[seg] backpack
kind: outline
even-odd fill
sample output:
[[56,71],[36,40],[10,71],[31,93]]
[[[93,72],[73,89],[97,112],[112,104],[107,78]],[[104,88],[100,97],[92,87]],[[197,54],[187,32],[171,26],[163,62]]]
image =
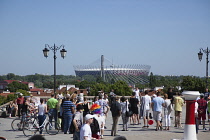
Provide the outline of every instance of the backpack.
[[98,134],[96,133],[100,132],[99,124],[97,120],[94,118],[93,117],[93,121],[90,125],[92,133],[93,134]]

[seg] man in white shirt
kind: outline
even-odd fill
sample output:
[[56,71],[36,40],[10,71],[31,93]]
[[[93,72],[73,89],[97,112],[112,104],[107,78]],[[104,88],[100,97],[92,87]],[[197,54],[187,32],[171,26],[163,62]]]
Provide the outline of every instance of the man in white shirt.
[[152,97],[148,96],[148,90],[145,91],[145,96],[142,97],[141,101],[140,112],[140,116],[143,117],[144,121],[144,126],[142,127],[148,127],[149,116],[149,112],[151,103],[151,98]]
[[82,127],[80,131],[80,140],[91,140],[92,138],[92,134],[91,130],[90,125],[93,121],[93,117],[95,116],[88,114],[85,116],[85,123]]

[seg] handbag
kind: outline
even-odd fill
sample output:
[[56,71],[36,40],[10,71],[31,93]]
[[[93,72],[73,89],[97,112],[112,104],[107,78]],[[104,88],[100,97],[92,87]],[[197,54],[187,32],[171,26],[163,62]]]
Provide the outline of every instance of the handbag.
[[133,113],[132,111],[128,111],[127,108],[127,100],[126,103],[126,117],[130,117],[134,114]]

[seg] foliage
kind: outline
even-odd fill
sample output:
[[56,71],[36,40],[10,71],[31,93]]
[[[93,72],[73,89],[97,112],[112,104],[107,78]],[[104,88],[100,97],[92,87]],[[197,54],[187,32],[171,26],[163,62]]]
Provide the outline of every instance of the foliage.
[[156,85],[156,79],[152,72],[150,73],[149,84],[150,88],[154,88]]
[[114,88],[115,94],[122,96],[126,96],[131,95],[132,91],[130,87],[128,86],[126,82],[122,81],[119,81],[115,82],[112,86],[111,84],[111,89],[109,90],[110,92],[112,88],[113,90]]
[[18,81],[14,81],[10,84],[8,84],[7,89],[11,92],[15,92],[19,89],[25,90],[28,91],[29,89],[27,85],[22,83],[16,82]]
[[4,104],[5,102],[6,104],[6,97],[0,95],[0,105]]
[[[71,75],[56,75],[56,88],[61,84],[72,84],[79,88],[84,89],[90,88],[90,94],[93,95],[98,95],[98,91],[104,90],[108,94],[113,88],[117,94],[120,95],[130,95],[131,91],[129,87],[126,85],[129,84],[121,81],[115,81],[114,79],[110,79],[108,83],[103,81],[103,80],[100,76],[96,76],[86,75],[82,77],[75,76]],[[166,92],[169,87],[175,89],[173,90],[178,91],[177,86],[181,86],[184,90],[197,90],[201,92],[204,92],[205,86],[205,77],[181,76],[165,76],[155,75],[151,72],[149,76],[145,76],[144,79],[149,79],[149,83],[133,83],[137,87],[140,89],[159,87],[164,87],[163,91]],[[49,88],[53,89],[54,87],[54,75],[44,75],[38,74],[22,76],[16,75],[12,73],[7,73],[9,74],[0,76],[0,81],[5,80],[16,80],[28,82],[34,82],[35,86],[35,87],[42,88]],[[28,91],[28,87],[27,86],[23,84],[26,87],[23,87],[16,82],[17,83],[10,83],[12,84],[7,86],[10,91],[16,92],[18,89],[22,89]],[[128,77],[131,81],[132,81],[132,77]]]
[[196,91],[203,92],[205,91],[205,84],[204,80],[201,79],[197,77],[193,76],[185,76],[184,78],[183,76],[183,80],[181,84],[182,90]]
[[19,89],[18,88],[17,92],[23,93],[23,96],[29,96],[31,94],[25,90]]
[[8,102],[11,101],[15,100],[17,97],[15,94],[9,94],[7,97],[6,101]]

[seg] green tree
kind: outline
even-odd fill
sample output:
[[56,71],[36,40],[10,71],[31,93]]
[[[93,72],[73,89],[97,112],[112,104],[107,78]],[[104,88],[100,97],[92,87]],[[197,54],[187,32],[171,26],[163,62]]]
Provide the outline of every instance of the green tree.
[[7,89],[11,92],[15,92],[19,89],[25,90],[28,91],[29,89],[27,85],[22,83],[16,82],[18,81],[14,81],[10,84],[8,84]]
[[15,76],[15,74],[13,73],[8,73],[7,76],[7,80],[14,80]]
[[17,98],[15,94],[9,94],[7,97],[6,101],[8,102],[11,101],[15,100]]
[[150,88],[154,88],[156,85],[156,79],[152,72],[150,73],[149,84]]
[[27,91],[22,89],[18,89],[17,92],[19,92],[23,94],[23,96],[29,96],[31,94]]
[[132,91],[131,89],[126,82],[122,81],[118,81],[116,82],[112,85],[111,86],[110,90],[109,91],[112,89],[114,89],[115,93],[116,94],[122,96],[127,96],[131,95]]
[[187,76],[183,77],[183,80],[181,84],[182,90],[196,91],[203,92],[204,92],[205,88],[205,81],[200,78],[193,76]]
[[6,104],[6,97],[0,95],[0,105],[4,104],[5,102]]

